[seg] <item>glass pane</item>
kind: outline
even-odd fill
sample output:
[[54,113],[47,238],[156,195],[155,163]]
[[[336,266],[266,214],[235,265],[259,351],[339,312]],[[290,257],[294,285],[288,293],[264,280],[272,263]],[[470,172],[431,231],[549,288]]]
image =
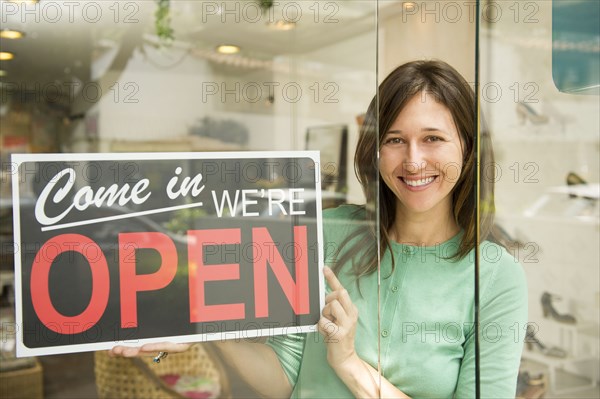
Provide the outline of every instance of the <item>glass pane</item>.
[[[14,253],[29,266],[44,238],[31,238],[32,252],[13,245],[11,182],[13,173],[10,154],[73,154],[55,167],[72,166],[81,154],[283,151],[305,150],[320,151],[321,202],[302,180],[292,187],[284,164],[263,160],[258,170],[268,170],[265,181],[257,182],[256,165],[239,162],[232,170],[222,166],[215,171],[225,190],[255,189],[259,183],[265,189],[301,188],[307,211],[324,210],[323,242],[325,263],[333,267],[361,312],[356,351],[374,370],[378,370],[377,321],[377,198],[365,196],[353,170],[360,125],[377,88],[377,3],[372,1],[205,1],[164,0],[116,2],[2,2],[2,26],[24,33],[18,40],[1,35],[2,51],[12,52],[14,59],[1,61],[2,225],[2,332],[14,340],[17,326],[13,309]],[[191,390],[200,395],[253,397],[272,388],[281,397],[280,384],[294,386],[293,395],[303,397],[351,395],[327,362],[324,337],[316,331],[297,337],[294,327],[268,344],[250,334],[251,342],[233,340],[199,344],[181,354],[172,353],[155,365],[150,352],[141,363],[106,356],[105,351],[76,353],[15,360],[12,345],[3,346],[3,364],[31,373],[29,389],[43,389],[46,397],[117,397],[124,396],[151,397],[172,389]],[[208,215],[191,208],[180,211],[148,215],[138,220],[120,219],[86,230],[106,252],[111,273],[119,270],[119,256],[115,244],[119,232],[159,231],[172,238],[179,251],[186,251],[186,231],[218,226],[207,222]],[[135,182],[145,176],[164,187],[175,173],[197,172],[196,163],[169,159],[170,173],[165,172],[164,162],[149,155],[141,162],[132,161],[107,166],[100,177],[86,176],[76,184],[96,189],[116,182],[116,175]],[[189,317],[189,304],[169,297],[189,290],[186,277],[190,263],[180,258],[176,278],[184,285],[167,287],[161,294],[138,293],[138,306],[154,305],[139,314],[153,328],[165,324],[174,330]],[[70,288],[70,296],[54,291],[56,308],[82,312],[91,284],[88,263],[79,256],[56,258],[53,275]],[[30,170],[34,183],[22,183],[20,223],[35,219],[34,205],[51,176],[44,177],[47,167]],[[253,279],[251,256],[236,247],[221,246],[206,260],[217,268],[236,259],[240,276],[247,281]],[[282,227],[272,240],[283,240],[302,219],[264,206],[262,198],[248,199],[267,224]],[[247,313],[256,311],[254,297],[241,290],[224,290],[220,282],[208,281],[206,285],[218,301],[236,302],[243,295]],[[363,182],[376,183],[376,140],[361,152],[371,163],[361,176]],[[368,259],[371,269],[360,288],[369,295],[360,296],[351,266]],[[270,290],[272,312],[292,306],[283,290]],[[99,163],[80,162],[76,172],[98,170]],[[111,290],[118,293],[120,275],[111,275]],[[268,271],[269,284],[277,288],[280,276]],[[291,361],[287,353],[299,348],[302,361]],[[156,268],[157,254],[145,252],[143,257]],[[99,207],[98,214],[117,211],[116,207]],[[198,196],[205,202],[212,200],[207,191]],[[107,331],[102,331],[96,340],[106,342]],[[268,353],[268,363],[261,367],[263,353]],[[38,323],[42,337],[50,332]],[[16,396],[36,396],[32,393],[14,392]],[[175,198],[169,205],[186,205]],[[67,270],[83,268],[81,275]],[[139,211],[134,205],[123,212]],[[29,304],[30,292],[22,298]]]
[[[390,249],[381,255],[381,373],[409,397],[476,397],[475,364],[474,262],[475,230],[475,144],[476,129],[474,88],[475,80],[475,3],[439,2],[401,2],[393,14],[381,18],[381,36],[380,134],[380,217],[382,241],[389,240]],[[394,258],[394,272],[391,263],[392,253]]]
[[[598,3],[594,1],[530,1],[532,2],[494,3],[503,14],[482,21],[481,96],[482,111],[494,142],[495,159],[482,174],[482,180],[495,181],[496,237],[520,263],[504,262],[504,258],[512,259],[504,252],[486,255],[503,267],[497,271],[503,275],[515,274],[512,281],[513,293],[507,300],[514,308],[505,308],[504,318],[492,312],[487,316],[503,320],[502,334],[516,344],[525,341],[518,377],[518,396],[543,395],[556,398],[598,397],[599,355],[599,313],[598,199],[599,99],[597,95],[598,57]],[[518,289],[520,278],[514,268],[522,270],[526,281],[528,314],[525,320],[514,310],[523,298]],[[498,377],[498,364],[488,365],[482,362],[481,374]],[[491,326],[488,335],[482,330],[482,341],[499,339]],[[486,319],[486,307],[481,307],[482,317]],[[486,396],[486,388],[482,382],[482,395]]]

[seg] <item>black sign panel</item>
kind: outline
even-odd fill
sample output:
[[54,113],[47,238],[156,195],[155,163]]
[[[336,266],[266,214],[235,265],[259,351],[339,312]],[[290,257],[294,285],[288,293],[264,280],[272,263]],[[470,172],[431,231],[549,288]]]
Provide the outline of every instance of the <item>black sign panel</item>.
[[270,335],[313,331],[323,303],[321,208],[318,156],[316,152],[234,152],[230,153],[77,154],[13,155],[13,194],[15,249],[18,355],[26,356],[106,349],[122,343],[136,345],[157,341],[185,342]]

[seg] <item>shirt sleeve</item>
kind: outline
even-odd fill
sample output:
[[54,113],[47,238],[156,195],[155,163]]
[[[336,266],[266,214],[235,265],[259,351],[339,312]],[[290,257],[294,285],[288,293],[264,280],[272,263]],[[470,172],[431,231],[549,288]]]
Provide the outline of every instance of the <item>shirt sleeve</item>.
[[[348,228],[349,222],[357,218],[362,208],[348,205],[343,205],[336,208],[332,208],[323,210],[324,257],[326,264],[334,261],[339,243],[343,238],[345,233]],[[288,335],[274,336],[269,338],[266,342],[275,352],[293,388],[297,384],[306,338],[306,334],[290,334]]]
[[298,377],[303,353],[306,334],[291,334],[287,335],[283,335],[270,337],[265,343],[274,350],[289,380],[293,388],[296,384]]
[[[481,398],[491,398],[498,399],[515,397],[518,373],[527,323],[527,285],[525,275],[521,265],[502,249],[502,256],[499,262],[487,264],[492,270],[487,286],[480,294],[480,332],[479,336],[480,360],[480,392]],[[475,398],[475,346],[474,329],[472,325],[464,344],[464,356],[462,360],[454,398]]]

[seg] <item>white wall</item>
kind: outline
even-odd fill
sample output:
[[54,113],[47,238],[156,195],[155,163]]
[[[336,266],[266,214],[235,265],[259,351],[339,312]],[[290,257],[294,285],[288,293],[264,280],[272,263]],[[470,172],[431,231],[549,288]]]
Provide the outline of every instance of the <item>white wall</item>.
[[380,73],[383,78],[399,65],[406,62],[419,59],[439,59],[448,63],[458,70],[469,82],[474,82],[475,36],[475,24],[472,15],[474,2],[453,2],[425,1],[416,3],[410,8],[404,8],[400,14],[394,14],[381,22],[381,62]]
[[[104,151],[110,151],[111,140],[148,141],[178,140],[187,135],[190,126],[207,116],[216,120],[235,120],[246,126],[250,132],[246,150],[299,150],[305,148],[305,135],[308,127],[335,124],[346,124],[349,128],[350,142],[348,151],[349,197],[352,202],[363,202],[362,190],[354,178],[352,162],[357,133],[356,116],[364,113],[376,89],[375,66],[375,30],[363,34],[307,54],[276,57],[267,68],[238,68],[219,64],[173,50],[158,51],[146,48],[146,56],[137,51],[121,74],[109,72],[102,79],[102,87],[111,87],[98,104],[100,142]],[[269,93],[274,95],[272,105],[266,102]],[[237,92],[225,94],[223,88]],[[209,90],[218,90],[217,94],[209,94]]]

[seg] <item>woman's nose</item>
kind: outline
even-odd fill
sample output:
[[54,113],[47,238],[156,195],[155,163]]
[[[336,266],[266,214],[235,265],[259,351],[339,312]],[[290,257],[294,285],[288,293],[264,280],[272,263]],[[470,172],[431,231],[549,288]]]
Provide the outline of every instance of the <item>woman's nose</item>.
[[416,173],[425,168],[427,163],[426,162],[426,158],[422,148],[418,143],[412,142],[406,147],[406,151],[404,165],[404,169],[409,173]]

